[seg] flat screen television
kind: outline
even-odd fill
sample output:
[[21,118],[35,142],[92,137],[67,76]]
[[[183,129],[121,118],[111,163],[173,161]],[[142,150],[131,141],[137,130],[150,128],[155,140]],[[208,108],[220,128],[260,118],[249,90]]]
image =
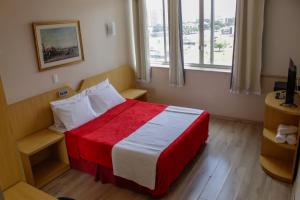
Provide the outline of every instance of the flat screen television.
[[296,84],[297,74],[297,68],[292,59],[290,59],[289,67],[288,72],[288,80],[287,84],[286,95],[285,106],[297,106],[294,103],[294,96],[297,83]]

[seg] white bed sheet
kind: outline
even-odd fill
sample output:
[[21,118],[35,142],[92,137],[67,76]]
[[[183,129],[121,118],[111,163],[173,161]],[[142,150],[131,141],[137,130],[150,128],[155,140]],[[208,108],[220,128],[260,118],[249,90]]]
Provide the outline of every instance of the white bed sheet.
[[202,110],[179,107],[169,106],[162,112],[126,138],[115,145],[112,150],[113,171],[114,175],[133,181],[152,190],[155,190],[156,174],[156,167],[158,159],[161,153],[187,129],[202,113]]

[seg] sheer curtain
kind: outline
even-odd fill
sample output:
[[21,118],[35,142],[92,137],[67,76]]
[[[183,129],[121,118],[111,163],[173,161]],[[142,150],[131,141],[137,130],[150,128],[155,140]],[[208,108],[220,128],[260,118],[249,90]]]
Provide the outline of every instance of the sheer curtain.
[[263,34],[264,14],[264,10],[265,0],[237,0],[236,21],[236,29],[234,51],[233,68],[232,72],[231,85],[231,92],[236,93],[257,94],[261,94],[261,80],[262,58],[262,44]]
[[169,5],[169,49],[170,47],[169,54],[170,58],[169,79],[170,86],[181,87],[185,84],[184,63],[183,51],[182,30],[182,19],[181,17],[182,15],[181,0],[170,0],[168,1]]
[[146,82],[150,82],[151,78],[151,73],[149,53],[149,39],[148,28],[147,9],[146,5],[148,0],[128,0],[128,13],[127,13],[129,21],[128,21],[130,41],[130,63],[135,69],[137,81]]

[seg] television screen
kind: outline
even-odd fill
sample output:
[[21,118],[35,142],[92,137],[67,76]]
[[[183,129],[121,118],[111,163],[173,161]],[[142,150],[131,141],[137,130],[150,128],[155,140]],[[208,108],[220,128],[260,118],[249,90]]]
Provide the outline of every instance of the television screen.
[[286,100],[285,104],[290,105],[294,105],[294,96],[296,87],[296,83],[297,69],[292,59],[290,59],[289,67],[288,72],[288,78],[286,94]]

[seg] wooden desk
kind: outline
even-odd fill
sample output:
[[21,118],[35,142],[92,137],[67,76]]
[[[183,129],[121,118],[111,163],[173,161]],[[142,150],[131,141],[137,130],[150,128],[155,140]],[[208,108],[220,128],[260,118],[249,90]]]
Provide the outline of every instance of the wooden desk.
[[57,200],[57,199],[27,184],[23,182],[20,182],[5,191],[4,192],[4,196],[5,200]]
[[[280,124],[293,125],[299,127],[300,117],[300,103],[297,108],[291,108],[280,106],[285,100],[279,100],[275,99],[276,92],[271,92],[273,93],[268,94],[265,100],[266,108],[265,115],[264,128],[262,136],[261,152],[260,159],[263,170],[271,176],[277,179],[288,183],[292,183],[295,177],[296,171],[297,162],[297,158],[299,143],[299,134],[300,128],[298,128],[298,140],[297,145],[279,144],[275,142],[275,138],[277,133],[277,129]],[[298,95],[294,96],[297,103],[300,100]]]
[[130,99],[137,99],[146,101],[147,99],[147,90],[137,89],[130,89],[126,90],[122,92],[121,91],[121,95],[125,98]]
[[30,184],[39,188],[42,187],[61,174],[69,169],[69,162],[65,142],[63,134],[60,134],[47,129],[28,136],[18,141],[18,147],[23,165],[24,171],[26,177],[26,181]]

